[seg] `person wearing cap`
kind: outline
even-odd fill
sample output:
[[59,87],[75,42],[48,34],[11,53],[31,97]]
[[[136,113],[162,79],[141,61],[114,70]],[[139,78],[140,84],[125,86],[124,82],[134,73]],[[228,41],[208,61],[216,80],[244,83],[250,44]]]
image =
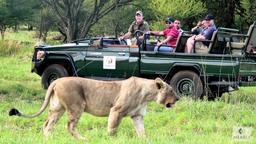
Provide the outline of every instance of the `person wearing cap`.
[[[127,39],[131,37],[134,33],[137,29],[138,30],[145,32],[148,32],[149,30],[149,24],[143,19],[143,15],[142,11],[137,11],[135,14],[135,21],[133,21],[129,28],[127,33],[120,37],[122,39]],[[143,37],[141,36],[140,38],[142,39]]]
[[215,24],[214,23],[214,16],[210,14],[208,14],[205,18],[204,20],[209,21],[210,21],[210,25],[216,28]]
[[154,50],[155,51],[172,52],[173,52],[176,46],[176,42],[180,32],[178,31],[176,26],[174,24],[174,19],[172,17],[168,17],[165,22],[166,24],[166,29],[165,29],[162,31],[150,31],[149,33],[154,35],[163,36],[166,38],[162,41],[158,41],[157,44],[157,45]]
[[[204,29],[200,34],[191,36],[187,41],[185,51],[187,53],[192,53],[193,51],[194,45],[195,45],[195,49],[199,49],[204,53],[208,52],[208,47],[210,43],[207,41],[203,41],[206,40],[211,40],[211,38],[213,34],[214,31],[216,31],[216,27],[214,23],[214,17],[211,15],[207,15],[204,19]],[[195,42],[196,41],[198,41],[200,42],[196,42],[196,45]]]

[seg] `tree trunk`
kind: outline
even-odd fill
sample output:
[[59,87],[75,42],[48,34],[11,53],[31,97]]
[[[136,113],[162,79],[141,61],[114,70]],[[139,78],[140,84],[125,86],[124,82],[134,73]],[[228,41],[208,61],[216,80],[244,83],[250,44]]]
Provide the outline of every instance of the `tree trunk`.
[[42,38],[43,42],[46,42],[47,38],[48,31],[47,33],[47,31],[43,33],[43,37]]
[[3,41],[5,37],[5,30],[1,30],[1,37]]
[[82,9],[82,7],[86,0],[71,0],[59,1],[47,0],[43,0],[47,5],[53,9],[58,18],[61,31],[65,33],[67,42],[69,42],[75,39],[82,38],[84,38],[88,33],[91,27],[100,19],[114,9],[123,5],[127,4],[133,0],[94,0],[94,5],[91,10],[86,10],[88,15],[85,19],[81,20],[80,17],[81,19],[80,13]]
[[33,26],[32,25],[28,25],[28,31],[32,31],[33,30]]
[[0,31],[2,39],[3,41],[5,37],[5,32],[7,28],[5,25],[0,25]]
[[13,30],[15,31],[13,32],[18,32],[18,26],[19,25],[15,24]]

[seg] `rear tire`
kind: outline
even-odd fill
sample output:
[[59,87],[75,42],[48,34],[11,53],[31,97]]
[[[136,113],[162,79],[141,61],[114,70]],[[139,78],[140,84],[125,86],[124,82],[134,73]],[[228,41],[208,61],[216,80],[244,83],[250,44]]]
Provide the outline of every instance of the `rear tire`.
[[170,84],[174,89],[179,96],[191,96],[195,99],[201,98],[203,93],[203,85],[200,78],[199,77],[195,72],[187,70],[183,71],[181,71],[177,72],[172,78],[171,77]]
[[52,82],[57,79],[62,77],[66,77],[69,76],[67,70],[61,65],[57,64],[53,64],[49,66],[44,70],[44,71],[42,75],[41,82],[44,89],[47,89]]

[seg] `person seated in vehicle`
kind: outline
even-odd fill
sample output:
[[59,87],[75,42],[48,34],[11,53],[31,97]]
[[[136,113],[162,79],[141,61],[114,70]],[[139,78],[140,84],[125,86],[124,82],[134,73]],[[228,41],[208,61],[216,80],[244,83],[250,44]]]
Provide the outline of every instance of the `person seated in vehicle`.
[[[121,35],[120,39],[127,39],[131,38],[132,35],[138,30],[142,31],[143,32],[147,32],[151,29],[149,29],[149,24],[142,18],[144,18],[143,15],[142,11],[137,11],[135,14],[135,21],[133,21],[129,28],[127,33],[125,33],[122,37]],[[132,43],[135,44],[136,44],[136,40],[137,39],[133,38]],[[139,38],[140,39],[142,40],[143,38],[142,34]]]
[[174,25],[181,34],[183,31],[181,28],[181,21],[177,19],[174,21]]
[[197,35],[203,32],[204,28],[204,22],[206,21],[202,20],[199,20],[196,26],[191,29],[191,34]]
[[[192,53],[193,51],[194,45],[195,45],[195,49],[199,49],[199,50],[204,52],[208,51],[208,47],[210,43],[211,42],[203,41],[205,40],[211,40],[212,36],[214,31],[216,31],[216,27],[214,23],[214,17],[211,15],[207,15],[204,19],[204,29],[200,34],[191,36],[187,41],[185,51],[187,53]],[[195,41],[201,41],[203,42],[197,42],[195,43]]]
[[177,39],[179,35],[180,32],[177,29],[174,25],[174,19],[172,17],[168,17],[165,22],[166,24],[166,29],[165,29],[162,31],[150,31],[149,33],[153,35],[163,36],[166,38],[162,41],[158,41],[156,46],[154,50],[155,51],[169,52],[173,52],[175,48]]

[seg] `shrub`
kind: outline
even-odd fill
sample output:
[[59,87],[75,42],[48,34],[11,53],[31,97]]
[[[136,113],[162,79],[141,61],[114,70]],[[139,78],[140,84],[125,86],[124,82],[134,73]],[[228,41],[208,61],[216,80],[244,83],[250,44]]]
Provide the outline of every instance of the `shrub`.
[[1,40],[0,43],[0,56],[13,56],[19,52],[21,48],[22,47],[20,42],[13,40]]

